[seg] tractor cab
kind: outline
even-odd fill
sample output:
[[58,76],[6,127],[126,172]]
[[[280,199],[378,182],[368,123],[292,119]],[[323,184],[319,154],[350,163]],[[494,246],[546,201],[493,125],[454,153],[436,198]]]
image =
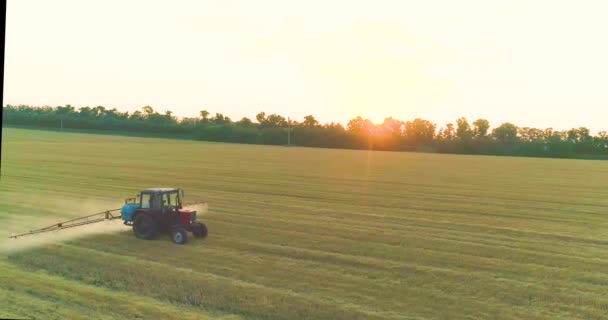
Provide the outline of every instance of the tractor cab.
[[178,188],[156,188],[152,189],[148,189],[141,191],[138,195],[137,200],[139,204],[139,208],[144,209],[164,211],[182,209],[183,190]]
[[135,235],[139,238],[148,239],[152,239],[156,236],[157,232],[166,232],[170,233],[174,242],[179,243],[184,243],[187,239],[187,232],[192,232],[195,237],[206,237],[207,230],[205,225],[196,221],[196,211],[183,209],[183,202],[184,193],[181,188],[149,188],[141,191],[136,198],[127,199],[121,211],[121,216],[125,224],[132,225]]

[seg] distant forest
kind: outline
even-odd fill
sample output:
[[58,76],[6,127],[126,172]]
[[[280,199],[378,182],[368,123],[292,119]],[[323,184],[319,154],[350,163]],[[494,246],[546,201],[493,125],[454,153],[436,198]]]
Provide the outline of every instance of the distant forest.
[[200,111],[200,117],[177,119],[170,110],[160,114],[148,105],[140,111],[130,112],[120,112],[115,109],[107,109],[102,106],[76,108],[72,106],[44,107],[6,105],[3,109],[3,125],[14,126],[34,126],[38,127],[150,133],[172,136],[179,136],[208,141],[276,145],[286,145],[288,141],[288,126],[290,131],[290,144],[300,146],[331,148],[362,149],[397,151],[416,151],[448,153],[576,158],[608,158],[608,134],[605,130],[592,137],[589,129],[582,127],[561,131],[517,126],[511,123],[503,123],[490,130],[491,126],[486,119],[478,119],[471,122],[463,117],[440,128],[432,122],[418,118],[407,122],[387,117],[381,125],[360,117],[349,120],[346,127],[336,123],[321,124],[311,115],[304,117],[301,122],[286,119],[282,115],[260,112],[255,119],[243,118],[236,122],[220,113],[213,115],[205,110]]

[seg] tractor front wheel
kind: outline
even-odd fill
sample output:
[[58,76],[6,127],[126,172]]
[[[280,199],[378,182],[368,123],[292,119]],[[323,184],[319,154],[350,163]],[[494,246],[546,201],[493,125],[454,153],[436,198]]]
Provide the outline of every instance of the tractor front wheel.
[[186,231],[185,228],[179,227],[171,229],[171,236],[174,243],[179,244],[183,244],[187,242],[188,236]]
[[199,238],[204,238],[207,236],[208,230],[205,224],[201,223],[197,223],[193,226],[192,231],[194,237]]
[[152,217],[145,214],[140,214],[136,216],[133,225],[133,231],[137,238],[143,239],[147,239],[147,240],[155,238],[157,233],[157,225],[156,220]]

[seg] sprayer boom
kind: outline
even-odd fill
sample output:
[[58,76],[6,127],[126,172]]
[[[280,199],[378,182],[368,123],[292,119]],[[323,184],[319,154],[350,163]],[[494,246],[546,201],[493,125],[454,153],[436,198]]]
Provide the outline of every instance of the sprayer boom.
[[135,198],[129,198],[125,200],[124,204],[121,208],[108,210],[62,222],[24,233],[10,236],[9,238],[16,238],[91,224],[118,219],[122,219],[124,225],[131,226],[136,237],[142,239],[154,239],[161,232],[168,233],[176,244],[185,244],[190,231],[195,238],[206,238],[208,231],[206,225],[197,220],[197,212],[195,208],[184,208],[189,206],[204,205],[202,213],[206,210],[206,203],[202,202],[186,203],[181,202],[185,192],[180,188],[150,188],[142,190]]
[[[8,238],[16,238],[35,234],[54,231],[75,227],[109,220],[120,219],[121,217],[120,213],[116,215],[116,212],[121,210],[121,208],[113,209],[93,214],[54,224],[40,229],[32,230],[28,232],[16,235],[13,235]],[[184,207],[196,205],[200,204],[204,204],[204,202],[195,202],[191,203],[187,203],[183,205]],[[133,223],[125,222],[126,225],[130,225]]]
[[46,227],[40,229],[32,230],[26,233],[11,236],[8,238],[16,238],[24,236],[53,231],[65,229],[84,225],[110,220],[119,219],[121,215],[113,215],[112,212],[120,211],[120,208],[105,211],[78,218],[62,222]]

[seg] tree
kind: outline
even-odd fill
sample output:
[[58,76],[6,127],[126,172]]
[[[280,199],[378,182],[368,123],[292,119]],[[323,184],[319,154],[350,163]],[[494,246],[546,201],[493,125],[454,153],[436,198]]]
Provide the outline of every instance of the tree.
[[435,135],[436,125],[433,123],[423,119],[417,118],[412,121],[405,122],[405,128],[404,132],[408,142],[413,145],[418,146],[428,144],[432,141]]
[[387,118],[385,118],[383,122],[380,126],[382,136],[383,135],[387,135],[394,138],[402,136],[403,132],[404,123],[401,121],[394,119],[391,117]]
[[544,141],[545,131],[535,128],[525,127],[522,127],[518,128],[518,135],[521,140],[525,142],[540,142]]
[[477,120],[473,122],[473,136],[477,138],[485,138],[487,135],[490,125],[488,120],[484,119],[477,119]]
[[361,118],[362,117],[358,116],[355,118],[350,120],[347,125],[347,131],[358,134],[364,134],[368,135],[372,133],[372,128],[374,125],[370,120]]
[[347,125],[347,130],[349,137],[350,143],[353,147],[360,148],[364,148],[373,149],[373,137],[376,132],[376,126],[368,119],[364,119],[359,116],[355,118],[350,120]]
[[144,106],[142,109],[146,115],[151,115],[154,111],[152,107],[147,105],[148,106]]
[[201,110],[200,113],[200,117],[201,117],[203,121],[207,121],[208,119],[208,117],[210,113],[206,110]]
[[[511,123],[503,123],[488,135],[489,123],[484,119],[478,119],[470,125],[465,118],[459,118],[456,125],[449,123],[435,135],[435,124],[420,118],[405,122],[392,118],[387,118],[379,125],[373,124],[370,120],[357,117],[349,121],[346,129],[340,124],[332,123],[320,125],[313,115],[307,115],[301,124],[291,121],[294,134],[299,145],[339,148],[367,148],[379,150],[430,149],[445,152],[522,155],[538,155],[562,157],[571,157],[577,155],[595,155],[608,158],[608,132],[602,130],[594,137],[587,127],[579,127],[563,131],[555,131],[551,128],[541,129],[526,127],[518,127]],[[61,118],[64,128],[79,128],[149,132],[172,135],[177,134],[194,137],[199,140],[267,144],[284,144],[287,119],[277,114],[266,115],[263,111],[256,115],[259,125],[244,117],[233,125],[230,118],[218,112],[212,118],[206,110],[202,110],[199,117],[177,119],[170,110],[159,114],[148,105],[132,113],[118,111],[115,107],[109,110],[102,106],[76,108],[70,105],[33,107],[26,105],[6,105],[3,110],[3,122],[8,125],[30,125],[48,127],[56,127]]]
[[548,141],[548,140],[552,135],[553,137],[553,128],[547,128],[543,130],[542,135],[544,141]]
[[94,108],[95,114],[96,117],[100,117],[104,115],[106,112],[106,108],[102,106],[98,106]]
[[590,134],[590,130],[588,128],[584,127],[579,127],[577,131],[578,131],[578,134],[579,140],[576,148],[578,152],[583,153],[589,153],[593,151],[594,146],[593,142],[593,138]]
[[577,128],[572,128],[566,132],[567,136],[567,140],[572,144],[575,152],[585,153],[590,152],[593,148],[593,138],[591,137],[589,129],[584,127]]
[[287,127],[287,122],[285,118],[277,114],[271,114],[267,116],[264,112],[261,112],[256,115],[256,118],[258,122],[262,128],[270,128]]
[[81,118],[90,119],[92,120],[95,119],[96,115],[93,108],[88,107],[83,107],[79,109],[79,115]]
[[123,113],[119,112],[116,108],[114,108],[105,111],[104,117],[108,118],[109,119],[114,119],[114,120],[118,119],[122,119],[127,118],[127,113]]
[[134,120],[140,121],[144,119],[142,112],[138,110],[136,110],[129,118],[129,119]]
[[310,127],[315,127],[319,126],[319,122],[315,119],[313,115],[308,115],[304,117],[304,121],[302,123],[303,126]]
[[588,128],[584,127],[579,127],[578,130],[578,135],[581,143],[588,143],[591,139],[590,131]]
[[511,143],[516,141],[517,137],[517,131],[518,127],[511,123],[506,122],[502,124],[498,127],[493,130],[492,135],[498,140],[504,143]]
[[265,112],[261,112],[256,115],[256,119],[258,122],[258,123],[262,125],[266,120],[265,116]]
[[457,119],[457,126],[456,133],[458,137],[462,140],[468,140],[472,137],[472,132],[469,124],[466,118],[464,117],[460,117],[462,118]]
[[267,123],[269,126],[270,127],[285,127],[287,126],[287,122],[285,118],[284,117],[277,114],[272,114],[267,116]]
[[253,126],[253,122],[248,118],[247,117],[243,117],[242,119],[236,122],[236,125],[242,127],[251,127]]
[[323,125],[324,128],[330,129],[343,132],[346,131],[346,130],[342,124],[338,123],[331,122],[331,123]]
[[448,123],[444,129],[440,130],[438,137],[443,140],[449,141],[454,140],[456,136],[456,132],[452,123]]
[[606,152],[608,149],[608,132],[606,131],[600,131],[596,137],[594,137],[594,146],[596,151],[601,152]]
[[228,117],[220,113],[216,113],[216,115],[212,118],[210,120],[213,124],[217,125],[221,125],[226,124],[231,122],[231,119]]
[[75,112],[75,108],[69,104],[63,107],[59,105],[56,109],[56,114],[62,116],[64,116]]

